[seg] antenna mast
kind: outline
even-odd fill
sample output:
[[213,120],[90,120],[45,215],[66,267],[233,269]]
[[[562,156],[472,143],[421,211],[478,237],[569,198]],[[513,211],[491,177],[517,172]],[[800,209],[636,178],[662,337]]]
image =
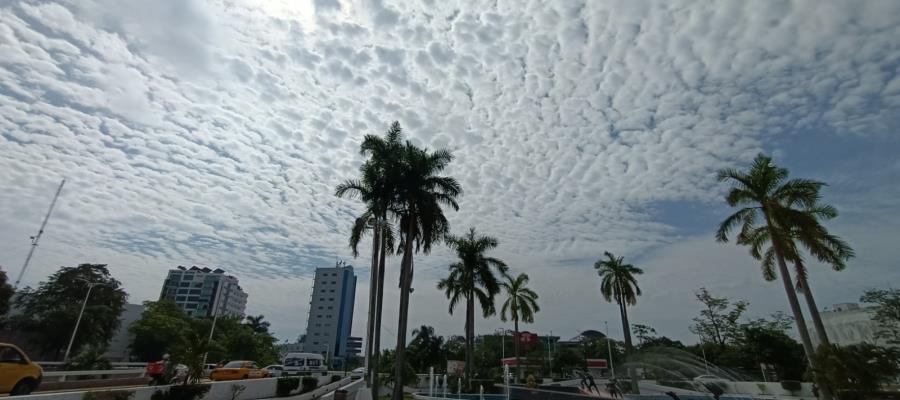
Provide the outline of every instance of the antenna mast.
[[31,241],[31,247],[25,260],[21,270],[14,284],[14,289],[17,289],[21,281],[33,255],[35,250],[47,224],[58,198],[65,183],[65,179],[63,179],[60,184],[55,194],[45,217],[36,236],[30,237]]

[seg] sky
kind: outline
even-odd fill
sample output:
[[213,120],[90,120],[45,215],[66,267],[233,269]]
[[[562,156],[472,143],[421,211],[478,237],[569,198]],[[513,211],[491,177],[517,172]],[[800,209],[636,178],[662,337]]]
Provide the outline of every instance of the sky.
[[[364,209],[358,201],[334,197],[334,186],[358,175],[362,135],[383,133],[395,119],[417,146],[451,149],[455,158],[446,173],[457,178],[464,189],[459,212],[447,211],[453,233],[473,227],[501,242],[493,255],[506,261],[514,273],[527,273],[540,297],[541,312],[523,329],[570,338],[589,328],[622,337],[617,308],[602,299],[593,264],[608,250],[645,270],[639,281],[644,293],[630,312],[632,322],[651,325],[661,334],[693,344],[689,326],[700,309],[693,292],[705,286],[712,294],[750,301],[748,318],[788,309],[782,283],[764,281],[758,265],[743,248],[714,241],[716,225],[730,212],[715,171],[724,167],[746,167],[758,152],[769,154],[795,176],[827,181],[823,196],[842,213],[827,226],[852,245],[858,254],[841,273],[811,264],[811,284],[820,306],[857,301],[863,291],[899,283],[900,206],[900,2],[891,0],[847,1],[479,1],[63,0],[0,2],[0,266],[14,277],[18,272],[60,179],[68,181],[22,284],[34,286],[62,266],[105,262],[135,303],[157,299],[167,270],[179,265],[221,267],[237,277],[249,295],[247,313],[265,315],[279,340],[294,340],[304,331],[314,269],[344,260],[354,265],[359,278],[353,333],[363,336],[369,284],[368,246],[354,260],[347,245],[352,219]],[[446,297],[436,287],[454,256],[440,245],[431,253],[417,255],[409,328],[432,324],[441,335],[462,334],[463,311],[448,313]],[[396,339],[398,258],[388,259],[383,343],[388,348]],[[479,333],[513,327],[495,316],[475,322]]]

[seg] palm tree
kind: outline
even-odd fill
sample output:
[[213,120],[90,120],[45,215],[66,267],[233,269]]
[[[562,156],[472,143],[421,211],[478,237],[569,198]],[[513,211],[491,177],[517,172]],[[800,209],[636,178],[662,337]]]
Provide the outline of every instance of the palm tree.
[[[804,293],[821,341],[828,343],[806,276],[807,272],[797,242],[807,249],[813,256],[839,270],[844,268],[844,261],[853,256],[853,250],[839,238],[830,234],[818,220],[836,218],[837,212],[832,206],[818,204],[822,182],[804,179],[787,180],[788,171],[773,164],[771,158],[760,154],[754,160],[748,173],[732,169],[719,170],[718,180],[732,182],[732,188],[726,196],[726,201],[731,207],[742,207],[722,222],[716,235],[718,241],[727,243],[730,230],[740,224],[741,230],[737,237],[737,244],[751,246],[751,256],[762,261],[763,276],[768,280],[774,280],[776,267],[783,283],[808,361],[812,367],[814,351],[809,334],[786,262],[794,263],[798,276],[798,284]],[[822,388],[823,399],[828,400],[832,396],[824,384]]]
[[265,316],[263,315],[254,316],[249,314],[246,318],[246,323],[254,332],[269,334],[269,328],[271,325],[268,321],[264,321]]
[[[458,211],[457,198],[463,190],[453,177],[438,176],[453,159],[452,153],[443,149],[430,152],[426,149],[421,149],[407,142],[391,167],[397,167],[397,174],[387,174],[397,179],[389,184],[396,190],[395,211],[399,216],[399,227],[402,256],[400,276],[400,302],[398,322],[395,370],[395,381],[400,382],[404,371],[409,302],[409,296],[412,289],[413,267],[413,253],[421,250],[425,253],[429,253],[433,245],[443,239],[449,230],[449,224],[443,213],[443,207],[448,206]],[[403,385],[394,385],[393,400],[403,400]]]
[[516,361],[516,379],[521,381],[521,364],[519,350],[519,322],[530,323],[534,323],[534,313],[541,311],[537,303],[538,295],[527,286],[530,277],[525,273],[521,273],[515,278],[507,274],[504,274],[505,281],[501,283],[501,286],[508,296],[501,308],[501,320],[505,322],[509,319],[513,319],[515,336],[514,337],[515,344],[514,345]]
[[368,371],[373,398],[377,398],[378,382],[377,377],[380,353],[380,335],[386,253],[393,253],[394,235],[388,223],[388,217],[392,215],[392,207],[396,194],[394,182],[396,182],[400,155],[403,147],[402,130],[398,122],[394,120],[384,138],[374,135],[365,135],[360,148],[360,153],[369,157],[360,169],[362,180],[347,180],[336,188],[335,194],[339,197],[359,197],[366,205],[366,211],[355,220],[351,231],[350,244],[354,257],[358,256],[358,244],[367,231],[371,231],[373,235],[372,252],[372,274],[370,286],[369,311],[366,338],[367,345],[366,355],[369,360]]
[[[643,270],[630,264],[625,264],[622,257],[616,257],[608,251],[603,253],[607,259],[598,261],[593,265],[601,279],[601,293],[607,302],[615,301],[619,307],[623,328],[623,332],[627,354],[633,354],[633,348],[627,312],[627,305],[636,305],[637,297],[641,295],[641,291],[634,276],[643,274]],[[634,393],[639,394],[638,382],[632,368],[628,367],[628,372]]]
[[450,265],[450,275],[438,282],[437,288],[444,291],[449,301],[449,312],[452,314],[457,305],[464,299],[466,306],[466,366],[465,370],[467,386],[471,384],[472,371],[474,363],[475,313],[475,300],[477,299],[485,318],[495,313],[494,296],[500,292],[501,284],[494,273],[495,269],[504,275],[507,270],[505,263],[498,259],[485,256],[486,252],[497,247],[498,243],[496,238],[484,235],[477,235],[474,228],[470,228],[467,234],[457,237],[452,236],[447,238],[447,242],[450,248],[455,250],[460,261]]

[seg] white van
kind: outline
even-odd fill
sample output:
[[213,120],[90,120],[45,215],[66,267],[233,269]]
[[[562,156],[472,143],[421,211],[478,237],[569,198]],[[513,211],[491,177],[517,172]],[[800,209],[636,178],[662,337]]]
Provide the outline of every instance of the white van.
[[293,375],[306,375],[319,374],[326,375],[327,372],[323,355],[312,353],[288,353],[282,358],[283,372],[284,376]]

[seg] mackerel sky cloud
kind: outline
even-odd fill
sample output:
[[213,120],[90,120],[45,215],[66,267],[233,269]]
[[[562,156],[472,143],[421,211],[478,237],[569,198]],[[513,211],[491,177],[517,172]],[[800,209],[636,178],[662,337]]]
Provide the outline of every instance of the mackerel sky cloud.
[[[448,215],[456,233],[473,226],[500,239],[497,256],[531,276],[544,308],[532,329],[569,337],[609,321],[614,336],[619,329],[615,308],[602,302],[592,264],[607,249],[646,269],[634,322],[649,324],[664,334],[692,342],[687,324],[697,310],[691,292],[704,285],[714,293],[748,299],[751,314],[764,315],[787,307],[778,283],[766,283],[745,250],[715,243],[711,232],[727,212],[715,170],[745,164],[759,152],[770,153],[796,175],[828,181],[825,197],[843,213],[830,227],[853,244],[859,255],[843,273],[816,268],[811,279],[821,305],[856,300],[863,289],[899,282],[900,168],[900,1],[791,1],[739,2],[632,1],[315,1],[63,0],[0,3],[0,266],[15,276],[60,178],[69,180],[24,283],[34,286],[60,266],[86,262],[108,263],[136,303],[157,298],[166,270],[177,265],[219,266],[238,276],[249,293],[248,312],[266,315],[280,339],[294,339],[304,331],[313,269],[343,258],[356,266],[360,277],[354,332],[363,333],[368,274],[366,257],[353,260],[346,245],[350,224],[362,205],[333,197],[334,185],[355,175],[362,160],[357,148],[364,133],[381,133],[396,119],[418,145],[452,150],[457,158],[448,172],[459,179],[465,191],[459,212]],[[441,334],[461,333],[462,315],[447,316],[444,296],[434,287],[452,257],[444,248],[416,260],[411,326],[433,324]],[[387,298],[386,335],[392,341],[397,297],[393,290]],[[479,323],[482,332],[502,326],[496,319]]]

